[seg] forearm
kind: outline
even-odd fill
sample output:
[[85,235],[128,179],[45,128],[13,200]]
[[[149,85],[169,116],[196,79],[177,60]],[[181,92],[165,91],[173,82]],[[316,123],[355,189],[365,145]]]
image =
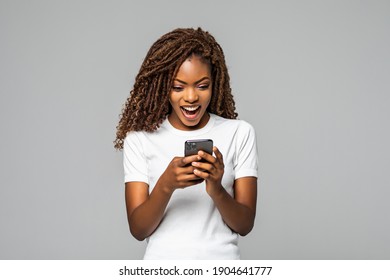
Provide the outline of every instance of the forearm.
[[234,231],[243,236],[247,234],[252,230],[254,223],[255,218],[255,214],[253,210],[246,206],[236,201],[233,197],[228,194],[226,190],[222,187],[219,192],[212,196],[211,196],[225,223]]
[[222,153],[218,149],[217,147],[213,147],[214,157],[210,154],[201,151],[197,154],[206,161],[206,163],[198,162],[192,162],[192,164],[195,168],[193,172],[198,176],[206,181],[206,190],[207,192],[213,200],[225,223],[234,231],[242,235],[248,234],[253,228],[256,210],[257,184],[257,177],[249,176],[239,178],[234,181],[234,198],[228,194],[221,184],[222,179],[224,172],[224,165]]
[[133,196],[129,192],[127,206],[128,219],[131,233],[137,240],[142,240],[151,235],[159,225],[163,217],[167,205],[175,189],[179,188],[183,188],[195,185],[203,181],[204,180],[193,174],[193,168],[189,164],[199,158],[196,154],[188,157],[175,157],[169,164],[165,171],[160,177],[150,194],[148,192],[146,183],[138,189],[133,189]]
[[167,205],[170,199],[172,192],[161,183],[157,181],[157,183],[146,201],[137,207],[131,214],[129,218],[129,222],[130,230],[132,234],[135,238],[139,240],[143,240],[149,236],[153,233],[160,223],[162,219]]

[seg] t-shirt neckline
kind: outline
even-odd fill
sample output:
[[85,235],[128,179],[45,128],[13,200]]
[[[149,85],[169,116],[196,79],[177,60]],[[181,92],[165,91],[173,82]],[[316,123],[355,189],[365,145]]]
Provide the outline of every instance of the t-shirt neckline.
[[181,136],[192,136],[192,137],[196,136],[201,135],[210,131],[214,124],[216,115],[209,113],[210,117],[206,125],[203,127],[199,129],[195,130],[181,130],[174,127],[169,121],[168,117],[167,116],[162,126],[165,126],[168,130],[174,134]]

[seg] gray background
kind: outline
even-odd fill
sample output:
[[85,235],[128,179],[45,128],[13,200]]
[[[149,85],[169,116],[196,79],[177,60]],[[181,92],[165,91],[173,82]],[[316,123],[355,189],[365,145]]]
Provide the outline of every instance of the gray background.
[[121,152],[116,152],[113,147],[118,116],[147,50],[158,37],[176,27],[202,27],[212,33],[224,48],[240,117],[253,124],[258,134],[260,169],[258,210],[255,228],[247,237],[240,239],[243,259],[390,259],[389,178],[390,156],[389,108],[390,38],[390,1],[104,1],[0,1],[0,91],[0,156],[0,259],[140,259],[145,245],[131,237],[126,220]]

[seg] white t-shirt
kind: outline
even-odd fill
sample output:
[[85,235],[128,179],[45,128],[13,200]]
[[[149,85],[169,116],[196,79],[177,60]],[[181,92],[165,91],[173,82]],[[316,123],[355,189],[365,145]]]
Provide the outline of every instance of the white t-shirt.
[[[233,197],[233,185],[235,179],[248,176],[257,177],[257,153],[255,132],[252,126],[245,121],[225,119],[210,113],[210,118],[207,124],[203,128],[193,131],[178,130],[171,125],[167,118],[155,132],[129,132],[124,142],[124,162],[125,182],[140,181],[147,183],[151,192],[157,181],[168,165],[175,156],[184,156],[184,141],[195,139],[212,139],[214,144],[222,153],[225,167],[222,184],[228,193]],[[147,246],[144,259],[239,259],[238,234],[234,232],[226,225],[205,188],[205,182],[182,189],[175,190],[168,204],[163,218],[160,224],[153,234],[147,240]]]

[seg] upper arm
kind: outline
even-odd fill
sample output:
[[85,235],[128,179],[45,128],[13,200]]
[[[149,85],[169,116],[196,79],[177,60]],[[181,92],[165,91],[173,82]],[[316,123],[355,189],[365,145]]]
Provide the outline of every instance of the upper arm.
[[256,212],[257,194],[257,178],[255,177],[243,177],[235,180],[234,185],[234,199],[239,203],[247,207],[252,211],[254,216],[255,216]]
[[129,220],[130,218],[132,213],[136,208],[142,204],[148,199],[149,195],[148,185],[144,182],[126,182],[125,185],[125,195],[127,214]]

